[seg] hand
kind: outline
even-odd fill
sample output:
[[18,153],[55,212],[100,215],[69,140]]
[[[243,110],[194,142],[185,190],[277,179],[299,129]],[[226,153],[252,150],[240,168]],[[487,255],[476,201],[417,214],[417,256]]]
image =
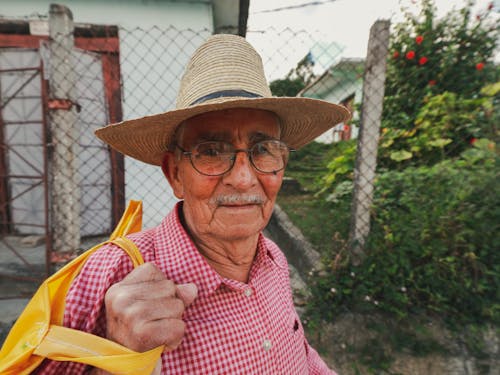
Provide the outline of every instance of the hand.
[[196,299],[197,291],[195,284],[188,284],[176,285],[170,280],[152,263],[146,263],[136,268],[121,281],[111,286],[105,296],[106,321],[107,325],[107,338],[112,340],[135,351],[142,352],[147,351],[161,345],[165,345],[168,350],[172,350],[180,346],[185,330],[185,324],[182,320],[183,311]]

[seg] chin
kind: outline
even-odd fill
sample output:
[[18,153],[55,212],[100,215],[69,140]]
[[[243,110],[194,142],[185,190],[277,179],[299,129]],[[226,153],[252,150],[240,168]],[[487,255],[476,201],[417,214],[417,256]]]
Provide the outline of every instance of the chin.
[[238,225],[230,224],[227,228],[227,230],[221,235],[228,240],[236,240],[247,239],[257,235],[261,232],[262,228],[258,227],[253,228],[249,228],[248,224],[244,225],[240,224]]

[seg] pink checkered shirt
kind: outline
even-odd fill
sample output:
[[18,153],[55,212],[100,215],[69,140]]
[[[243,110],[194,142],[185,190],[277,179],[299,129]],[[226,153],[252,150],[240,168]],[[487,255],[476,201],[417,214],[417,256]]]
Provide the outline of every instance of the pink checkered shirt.
[[[177,283],[194,282],[198,288],[198,298],[185,312],[183,318],[186,323],[186,333],[180,346],[175,350],[162,353],[162,374],[333,374],[305,339],[302,325],[293,304],[286,258],[276,244],[260,235],[256,257],[251,270],[248,284],[224,278],[214,271],[202,257],[185,231],[179,219],[178,210],[182,207],[180,203],[158,227],[129,236],[141,250],[145,261],[154,263],[172,280]],[[105,336],[105,316],[103,302],[106,291],[113,284],[123,279],[132,269],[132,264],[123,251],[113,245],[107,245],[93,255],[73,283],[67,296],[64,326],[93,333],[101,336]],[[37,369],[36,374],[82,374],[87,370],[84,365],[68,362],[51,362],[47,360]]]

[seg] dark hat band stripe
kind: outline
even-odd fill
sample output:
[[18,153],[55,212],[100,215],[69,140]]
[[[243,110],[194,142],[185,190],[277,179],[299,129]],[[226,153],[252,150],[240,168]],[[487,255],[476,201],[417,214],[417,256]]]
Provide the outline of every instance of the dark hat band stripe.
[[190,104],[189,106],[191,106],[202,103],[209,100],[224,97],[234,97],[255,98],[259,98],[263,96],[261,95],[243,90],[223,90],[221,91],[217,91],[199,98]]

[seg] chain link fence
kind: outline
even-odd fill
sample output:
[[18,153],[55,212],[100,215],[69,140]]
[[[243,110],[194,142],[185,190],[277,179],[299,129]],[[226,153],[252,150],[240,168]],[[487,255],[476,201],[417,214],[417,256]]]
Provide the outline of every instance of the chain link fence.
[[[92,132],[106,124],[173,109],[181,74],[191,54],[210,34],[209,30],[180,30],[173,28],[130,29],[107,26],[72,25],[63,10],[54,7],[49,15],[50,39],[28,35],[19,20],[10,24],[12,38],[22,37],[24,45],[2,46],[0,50],[0,80],[2,107],[3,147],[2,222],[4,244],[10,235],[46,238],[28,260],[20,251],[2,249],[5,255],[4,264],[18,263],[31,264],[47,263],[47,272],[51,263],[63,263],[110,233],[128,200],[137,199],[144,202],[144,227],[156,226],[175,204],[176,199],[160,169],[117,154],[96,138]],[[342,58],[342,47],[326,36],[288,29],[272,29],[248,33],[247,37],[261,54],[269,82],[287,81],[300,84],[295,91],[281,94],[315,97],[353,107],[361,102],[364,60]],[[294,248],[303,239],[293,265],[310,268],[318,264],[319,258],[311,246],[307,258],[299,256],[307,241],[282,209],[275,218],[291,241],[289,246]],[[317,140],[324,145],[357,137],[358,128],[355,124],[340,124]],[[18,185],[28,184],[33,175],[29,168],[36,169],[41,183],[25,192],[17,193]],[[286,239],[271,228],[269,234],[281,242]],[[18,274],[20,269],[11,267],[10,275]],[[36,76],[28,75],[31,68]],[[35,220],[38,226],[29,226]]]
[[[160,168],[142,163],[113,151],[94,136],[94,131],[104,125],[173,109],[182,73],[192,53],[211,34],[210,30],[179,29],[171,27],[131,28],[117,26],[71,24],[63,10],[54,7],[48,17],[50,35],[35,35],[30,33],[28,20],[0,20],[0,271],[0,300],[31,296],[39,282],[63,264],[109,236],[129,200],[142,200],[144,205],[143,227],[150,228],[158,224],[177,202]],[[299,312],[308,302],[300,293],[307,289],[303,280],[314,282],[310,275],[343,274],[347,258],[355,266],[366,257],[366,239],[378,230],[388,237],[394,234],[379,225],[372,200],[377,198],[377,183],[385,172],[400,171],[413,166],[430,166],[448,157],[456,156],[484,138],[498,140],[498,95],[489,103],[479,105],[478,93],[495,67],[478,52],[451,65],[443,52],[438,59],[428,36],[408,34],[403,41],[387,21],[378,21],[371,29],[366,57],[346,56],[343,47],[327,35],[289,29],[248,30],[246,37],[262,56],[266,74],[274,95],[310,97],[344,105],[354,114],[349,122],[337,125],[291,156],[274,213],[265,231],[285,252],[291,266],[293,287]],[[321,298],[328,302],[340,288],[329,286]],[[460,103],[453,93],[465,93],[464,82],[469,84],[470,93]],[[408,185],[396,179],[389,182],[396,192]],[[446,70],[449,65],[462,70],[461,80]],[[395,197],[394,208],[403,207]]]
[[[208,30],[181,30],[174,28],[129,29],[115,26],[73,25],[61,9],[53,8],[49,16],[50,38],[30,34],[25,21],[2,22],[3,34],[11,36],[13,43],[0,46],[0,84],[2,143],[0,162],[3,177],[0,190],[3,242],[1,254],[2,274],[18,277],[19,265],[46,264],[47,273],[51,263],[63,263],[111,232],[129,199],[144,201],[144,227],[156,226],[177,202],[160,169],[122,156],[110,149],[95,137],[93,131],[106,124],[166,111],[173,108],[181,75],[191,54],[212,33]],[[315,201],[319,207],[323,198],[316,193],[323,188],[336,195],[348,179],[354,192],[351,205],[328,215],[342,217],[353,254],[361,261],[363,254],[363,244],[370,230],[370,213],[380,134],[384,143],[390,141],[385,127],[380,132],[387,58],[395,58],[389,50],[389,22],[378,21],[373,28],[366,58],[344,56],[342,47],[326,35],[302,31],[269,29],[262,31],[248,31],[247,38],[262,55],[267,77],[275,95],[297,95],[321,99],[344,105],[354,113],[350,123],[340,124],[318,138],[315,144],[320,145],[322,162],[309,164],[308,149],[299,150],[284,181],[282,197],[295,196],[301,205]],[[290,254],[292,264],[305,272],[319,265],[318,242],[331,249],[338,228],[328,227],[329,218],[310,211],[302,211],[280,199],[281,208],[277,209],[268,229],[270,235]],[[13,236],[32,237],[38,247],[35,253],[12,241]],[[335,164],[344,156],[343,178],[328,182]],[[432,62],[425,56],[409,56],[404,58],[414,61],[417,67],[428,67]],[[313,236],[301,221],[312,221],[308,228],[329,233],[309,243]],[[299,163],[308,173],[297,176],[295,171]],[[471,142],[473,132],[461,134],[464,142]],[[428,84],[431,88],[437,81],[429,76]],[[406,157],[402,149],[393,159]],[[344,155],[331,153],[331,149],[345,151]],[[411,74],[424,74],[422,69]]]

